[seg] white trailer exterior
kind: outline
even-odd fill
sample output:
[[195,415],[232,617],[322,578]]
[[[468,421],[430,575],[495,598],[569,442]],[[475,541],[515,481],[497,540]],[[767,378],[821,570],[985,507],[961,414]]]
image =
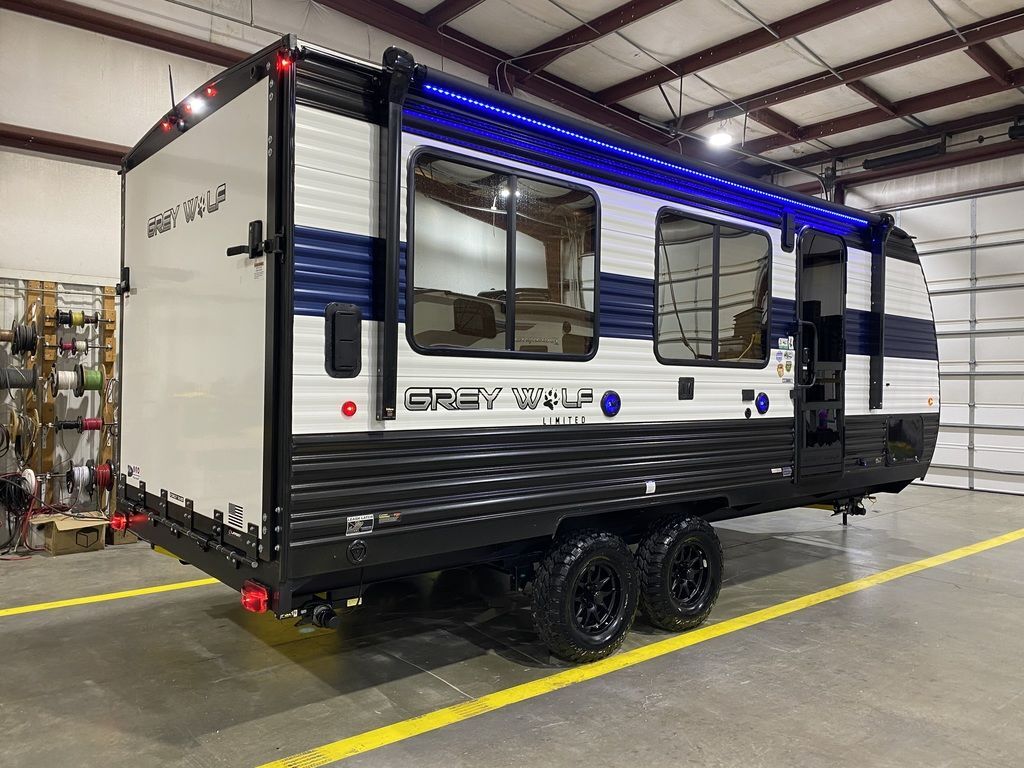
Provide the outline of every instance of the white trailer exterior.
[[120,497],[134,531],[237,587],[258,582],[279,617],[355,598],[370,581],[480,560],[525,569],[570,531],[596,527],[643,546],[645,531],[667,515],[728,516],[831,501],[849,512],[870,491],[898,490],[927,472],[938,428],[939,388],[934,322],[913,241],[888,218],[805,197],[686,161],[413,64],[407,54],[392,50],[379,67],[286,38],[193,93],[132,151],[125,164],[123,395]]

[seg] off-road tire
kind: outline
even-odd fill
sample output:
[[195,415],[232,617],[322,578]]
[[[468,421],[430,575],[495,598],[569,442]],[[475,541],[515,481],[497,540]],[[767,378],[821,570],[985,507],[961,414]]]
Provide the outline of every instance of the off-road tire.
[[[539,635],[553,655],[570,662],[592,662],[612,654],[620,645],[632,625],[638,605],[639,579],[635,560],[625,542],[617,536],[603,531],[589,530],[575,533],[556,542],[538,565],[533,587],[532,614]],[[578,619],[578,595],[586,590],[586,578],[596,570],[611,575],[618,594],[616,604],[606,612],[611,618],[607,626],[588,634]]]
[[[720,592],[724,558],[720,541],[712,526],[700,517],[680,515],[657,522],[640,543],[636,555],[640,577],[640,598],[642,610],[648,622],[658,628],[673,631],[681,631],[699,626],[708,618]],[[674,591],[673,570],[675,558],[687,547],[696,548],[703,552],[706,581],[697,585],[693,599],[682,601]]]

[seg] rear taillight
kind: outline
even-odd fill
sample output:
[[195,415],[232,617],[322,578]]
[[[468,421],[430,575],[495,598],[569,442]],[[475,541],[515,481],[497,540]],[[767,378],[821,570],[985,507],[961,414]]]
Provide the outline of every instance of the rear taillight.
[[148,520],[148,515],[144,514],[133,514],[129,516],[123,512],[115,512],[111,517],[109,523],[110,528],[117,532],[123,532],[135,526],[141,525]]
[[241,603],[244,609],[250,612],[257,613],[262,613],[268,610],[270,602],[270,593],[267,587],[253,580],[246,580],[243,584],[241,591]]

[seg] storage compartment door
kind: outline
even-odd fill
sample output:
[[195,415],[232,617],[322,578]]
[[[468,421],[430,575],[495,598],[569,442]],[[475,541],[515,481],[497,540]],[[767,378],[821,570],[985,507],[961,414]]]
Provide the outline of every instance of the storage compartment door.
[[248,242],[249,222],[261,221],[265,238],[268,213],[269,80],[263,78],[127,173],[124,184],[124,263],[130,270],[131,292],[123,301],[121,408],[122,439],[120,469],[131,487],[145,481],[147,493],[166,491],[173,505],[192,500],[195,513],[212,519],[217,509],[228,525],[244,532],[261,523],[268,461],[267,428],[271,411],[267,405],[268,295],[272,296],[274,259],[226,256],[227,248]]

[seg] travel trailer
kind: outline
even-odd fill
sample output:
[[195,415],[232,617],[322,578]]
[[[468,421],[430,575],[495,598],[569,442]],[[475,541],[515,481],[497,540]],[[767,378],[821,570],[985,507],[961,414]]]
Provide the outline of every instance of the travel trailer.
[[246,609],[333,626],[373,582],[470,564],[488,563],[509,572],[513,586],[530,588],[538,633],[556,656],[592,661],[617,649],[639,608],[659,628],[686,630],[707,618],[721,583],[722,551],[709,521],[812,504],[856,514],[866,494],[899,491],[926,473],[935,445],[940,410],[936,334],[924,276],[911,238],[890,218],[795,193],[688,159],[417,64],[403,51],[391,48],[378,66],[287,37],[213,79],[181,101],[127,154],[123,169],[121,433],[116,524],[238,589]]

